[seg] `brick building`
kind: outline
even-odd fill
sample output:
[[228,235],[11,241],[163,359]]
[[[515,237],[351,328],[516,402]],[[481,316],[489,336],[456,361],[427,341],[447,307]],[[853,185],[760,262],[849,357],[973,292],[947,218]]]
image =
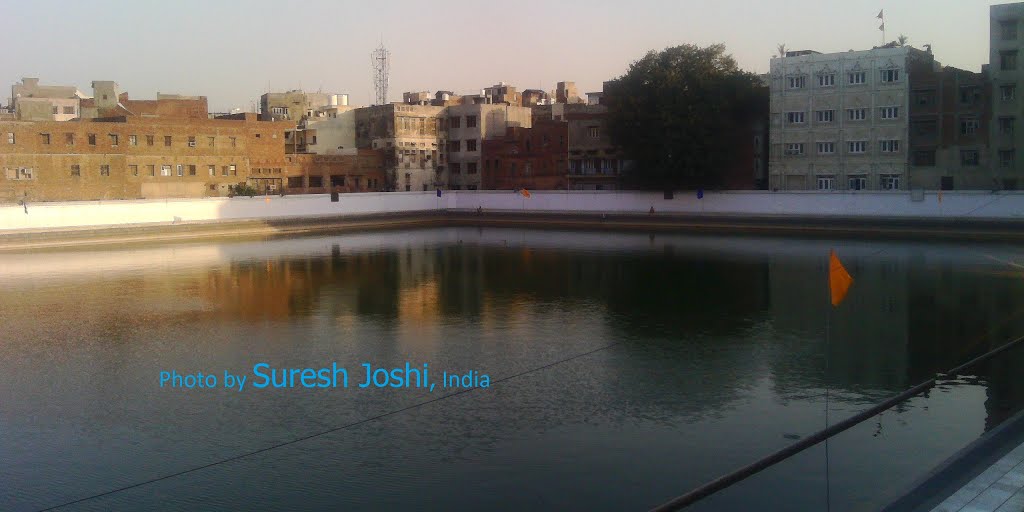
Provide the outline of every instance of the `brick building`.
[[[285,177],[277,185],[284,186],[288,193],[328,193],[334,191],[345,193],[354,192],[377,192],[385,190],[387,177],[383,164],[385,151],[373,149],[360,149],[352,154],[335,154],[331,155],[311,154],[293,154],[286,157],[291,165]],[[263,184],[260,180],[265,178],[257,175],[250,179],[257,182],[257,190],[262,190],[258,185]]]
[[508,127],[504,136],[488,140],[483,140],[481,157],[483,161],[482,188],[490,190],[532,189],[539,190],[563,190],[567,188],[568,123],[564,121],[546,120],[539,120],[532,128]]
[[249,176],[267,173],[285,176],[290,165],[285,158],[283,136],[289,123],[258,122],[255,114],[245,114],[229,119],[180,119],[120,117],[101,120],[58,122],[0,121],[0,166],[5,171],[0,183],[0,202],[116,199],[222,196],[227,195],[229,186],[245,182]]

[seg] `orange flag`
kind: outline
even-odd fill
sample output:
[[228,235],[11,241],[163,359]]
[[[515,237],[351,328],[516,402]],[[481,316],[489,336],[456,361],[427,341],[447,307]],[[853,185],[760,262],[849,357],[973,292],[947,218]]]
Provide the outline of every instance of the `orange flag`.
[[525,189],[521,189],[520,191],[521,195],[527,198],[531,197],[531,195],[529,191]]
[[829,282],[831,294],[831,302],[833,306],[838,306],[844,299],[853,280],[849,273],[846,270],[837,256],[834,250],[830,250],[830,255]]

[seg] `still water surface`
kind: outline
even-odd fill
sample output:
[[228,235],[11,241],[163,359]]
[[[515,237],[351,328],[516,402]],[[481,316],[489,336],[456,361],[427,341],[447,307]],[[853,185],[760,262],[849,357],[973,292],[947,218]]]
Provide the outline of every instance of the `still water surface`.
[[[363,361],[387,367],[428,362],[433,371],[481,371],[497,382],[492,387],[459,395],[288,446],[63,508],[68,511],[241,509],[376,510],[383,509],[644,510],[824,427],[824,389],[831,388],[831,421],[839,420],[1024,332],[1024,247],[562,232],[501,229],[448,228],[250,242],[186,244],[0,255],[0,510],[37,510],[388,413],[437,397],[443,390],[345,389],[160,389],[159,371],[249,373],[257,361],[280,367],[322,367],[335,361],[355,371]],[[1024,353],[1017,351],[837,437],[830,444],[832,510],[875,510],[900,494],[909,484],[1024,404]],[[759,509],[824,510],[824,454],[819,446],[705,502],[697,510]],[[846,302],[828,318],[826,273],[828,249],[835,248],[856,280]]]

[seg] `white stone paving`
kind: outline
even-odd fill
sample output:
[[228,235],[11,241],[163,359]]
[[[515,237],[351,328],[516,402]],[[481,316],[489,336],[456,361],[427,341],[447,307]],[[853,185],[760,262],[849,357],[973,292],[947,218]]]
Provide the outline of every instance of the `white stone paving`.
[[1022,444],[991,466],[937,506],[931,512],[1024,512],[1024,444]]

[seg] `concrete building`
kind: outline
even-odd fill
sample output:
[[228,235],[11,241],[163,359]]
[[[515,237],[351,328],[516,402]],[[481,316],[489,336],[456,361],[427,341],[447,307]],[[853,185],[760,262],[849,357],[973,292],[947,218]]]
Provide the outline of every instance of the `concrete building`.
[[907,189],[909,184],[908,174],[909,104],[912,77],[911,68],[930,68],[935,65],[931,54],[911,47],[881,47],[872,50],[826,54],[810,51],[794,52],[771,60],[769,180],[771,188],[784,190]]
[[333,107],[348,106],[348,96],[343,94],[313,93],[307,93],[300,89],[283,92],[265,93],[260,97],[261,119],[273,121],[288,120],[297,122],[305,118],[322,117],[327,114],[318,114]]
[[26,121],[67,121],[78,118],[80,114],[80,100],[86,96],[73,86],[53,86],[39,85],[39,78],[23,78],[21,82],[13,85],[10,106],[15,115],[15,119]]
[[321,110],[323,116],[308,118],[303,120],[293,129],[287,130],[285,136],[285,153],[311,153],[323,155],[355,155],[357,151],[355,126],[356,122],[356,113],[354,107],[346,106],[339,106],[326,110]]
[[112,81],[92,81],[93,98],[81,99],[81,119],[90,119],[132,117],[157,118],[188,120],[199,120],[208,119],[208,104],[206,96],[189,96],[157,93],[157,100],[131,100],[127,92],[121,92],[117,83]]
[[361,149],[375,149],[383,151],[383,164],[386,180],[383,189],[387,191],[415,191],[430,190],[443,186],[444,158],[443,146],[444,136],[441,123],[445,107],[425,105],[409,105],[393,103],[357,109],[355,113],[355,128],[356,146]]
[[992,185],[1007,189],[1017,189],[1024,186],[1024,165],[1018,150],[1024,146],[1024,130],[1016,129],[1016,121],[1024,112],[1024,100],[1018,90],[1018,85],[1024,78],[1024,32],[1024,3],[1014,3],[990,6],[990,61],[989,70],[992,86],[992,118],[990,122],[991,145],[990,152]]
[[533,109],[539,125],[541,119],[567,123],[567,155],[566,160],[567,188],[577,190],[614,190],[621,187],[621,174],[627,163],[623,160],[620,149],[610,141],[606,124],[607,107],[603,105],[588,105],[581,103],[556,103],[547,107]]
[[508,127],[504,136],[482,141],[482,152],[483,166],[481,174],[482,189],[491,190],[511,190],[524,188],[530,190],[567,190],[568,122],[549,120],[539,120],[529,128]]
[[991,87],[985,73],[976,73],[949,67],[944,68],[937,63],[931,66],[922,60],[922,65],[910,70],[911,99],[909,108],[910,122],[908,155],[909,161],[908,188],[915,189],[944,190],[990,188],[992,180],[988,150],[990,138],[989,123],[991,116]]
[[442,182],[448,188],[455,190],[476,190],[482,187],[481,171],[483,168],[482,143],[486,140],[504,137],[509,127],[531,128],[532,124],[532,113],[530,108],[503,104],[465,104],[446,107],[444,114],[444,125],[447,138],[444,145],[448,161],[439,163],[445,167],[442,171]]
[[583,103],[584,101],[580,97],[574,82],[563,81],[556,84],[555,99],[555,103]]
[[498,84],[484,89],[482,95],[486,98],[488,103],[495,104],[505,104],[515,106],[523,106],[522,97],[516,87],[508,85],[503,82],[499,82]]
[[22,200],[36,201],[119,199],[221,196],[229,194],[229,186],[244,183],[250,175],[286,175],[289,163],[285,158],[283,136],[288,124],[258,122],[255,114],[243,114],[230,119],[177,119],[132,117],[126,116],[101,120],[64,122],[0,122],[0,165],[4,172],[0,184],[0,203],[10,203]]

